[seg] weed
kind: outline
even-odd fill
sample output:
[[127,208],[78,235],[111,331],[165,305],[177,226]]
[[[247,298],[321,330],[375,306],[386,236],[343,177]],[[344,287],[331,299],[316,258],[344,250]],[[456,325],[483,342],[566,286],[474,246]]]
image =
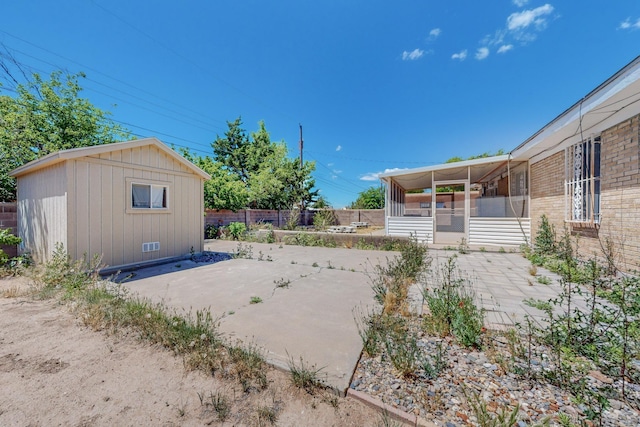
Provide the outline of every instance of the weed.
[[256,411],[257,422],[259,426],[265,425],[275,425],[277,421],[278,417],[278,412],[276,408],[268,406],[259,406]]
[[237,246],[236,251],[233,255],[234,259],[252,259],[253,257],[253,247],[250,245],[243,245],[240,241]]
[[326,262],[328,263],[327,269],[334,269],[336,268],[332,265],[330,260]]
[[243,388],[244,392],[250,391],[252,387],[262,390],[266,388],[268,384],[265,369],[266,364],[262,353],[258,347],[254,344],[243,345],[239,341],[236,345],[228,346],[227,350],[232,364],[232,372]]
[[305,390],[312,394],[314,390],[322,387],[323,383],[319,376],[319,375],[323,368],[318,368],[314,365],[309,366],[309,365],[305,363],[302,357],[300,357],[300,364],[297,364],[293,358],[289,356],[288,366],[290,371],[292,383],[297,387]]
[[326,229],[330,226],[337,224],[337,219],[333,210],[320,210],[315,212],[313,219],[314,229],[317,231],[322,231]]
[[424,289],[423,296],[429,308],[430,314],[424,319],[424,324],[427,329],[436,332],[442,336],[453,335],[460,344],[469,347],[481,347],[481,334],[483,326],[484,311],[475,305],[475,294],[467,284],[465,279],[461,278],[455,262],[456,254],[447,260],[436,277],[436,284],[433,290]]
[[548,285],[552,284],[551,283],[551,279],[549,277],[545,276],[537,276],[536,279],[537,282],[541,284]]
[[16,298],[21,296],[25,293],[17,286],[12,286],[12,287],[5,289],[2,290],[2,294],[1,294],[3,298]]
[[466,238],[461,238],[461,239],[457,249],[459,254],[468,254],[470,251]]
[[289,288],[289,286],[291,282],[290,280],[283,278],[282,278],[278,280],[274,280],[274,284],[276,284],[276,288]]
[[487,252],[487,249],[485,247],[481,247],[480,246],[479,251],[483,253],[486,252]]
[[290,262],[293,266],[294,265],[298,263],[294,260],[290,260],[292,261]]
[[[216,413],[219,421],[225,421],[231,413],[231,405],[227,397],[220,392],[215,393],[211,392],[209,397],[211,406]],[[203,398],[200,398],[202,403]]]
[[316,262],[315,261],[312,265],[312,267],[319,267],[319,264]]
[[506,253],[505,249],[502,247],[500,247],[498,251],[500,253]]
[[533,264],[531,266],[530,264],[528,271],[531,276],[536,276],[537,274],[537,266]]
[[262,303],[263,301],[260,297],[256,296],[252,296],[250,299],[250,304],[255,304]]
[[228,311],[228,315],[232,315],[235,314],[235,311],[231,310],[233,311]]
[[286,230],[294,230],[298,227],[300,218],[300,213],[298,209],[293,209],[289,211],[290,213],[283,228]]
[[402,423],[392,420],[390,414],[386,408],[385,406],[380,414],[380,419],[377,424],[378,427],[402,427],[403,425]]
[[244,223],[238,222],[231,222],[228,227],[229,232],[233,238],[235,240],[239,240],[246,233],[247,229],[246,225]]

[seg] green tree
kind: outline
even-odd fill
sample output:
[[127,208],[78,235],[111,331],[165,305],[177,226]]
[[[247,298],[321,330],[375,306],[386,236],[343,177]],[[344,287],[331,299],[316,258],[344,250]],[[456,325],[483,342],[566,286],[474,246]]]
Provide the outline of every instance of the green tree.
[[[315,168],[315,162],[304,162],[301,168],[298,160],[289,158],[287,147],[284,141],[277,143],[272,141],[264,123],[260,121],[258,130],[250,135],[242,128],[242,122],[240,118],[228,123],[228,129],[223,137],[218,136],[212,145],[216,161],[220,166],[222,172],[228,174],[224,179],[232,182],[235,188],[238,182],[242,183],[247,195],[245,207],[260,209],[289,209],[299,203],[307,204],[313,202],[318,192],[314,190],[315,182],[311,175]],[[229,209],[237,209],[231,200],[226,207],[223,199],[219,205]]]
[[473,155],[465,159],[461,158],[462,157],[456,156],[452,157],[446,160],[445,163],[453,163],[462,161],[467,160],[471,160],[490,157],[502,155],[506,154],[505,153],[503,149],[499,149],[496,153],[492,154],[488,152],[485,152],[478,155]]
[[[23,84],[16,84],[14,97],[4,93],[0,84],[0,201],[14,201],[16,197],[15,179],[7,175],[10,171],[30,161],[59,150],[109,143],[130,138],[129,132],[109,119],[109,113],[94,106],[90,101],[79,96],[81,89],[78,80],[86,76],[82,73],[71,75],[56,71],[51,74],[49,80],[45,80],[38,74],[34,73],[31,80]],[[9,72],[3,67],[5,74]]]
[[381,185],[380,187],[371,187],[368,189],[361,192],[355,202],[352,203],[350,207],[352,209],[380,209],[384,208],[385,204],[385,198],[384,189]]

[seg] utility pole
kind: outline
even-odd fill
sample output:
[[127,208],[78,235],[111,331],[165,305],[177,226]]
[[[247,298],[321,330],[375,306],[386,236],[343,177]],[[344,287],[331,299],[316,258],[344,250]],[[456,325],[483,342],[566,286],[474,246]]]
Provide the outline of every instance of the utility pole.
[[[301,172],[303,169],[303,134],[302,125],[301,123],[299,124],[300,134],[299,146],[300,152],[300,163],[299,167]],[[300,208],[301,214],[305,207],[304,204],[304,199],[301,199],[300,206]],[[301,182],[300,183],[300,189],[302,189],[305,183]],[[306,217],[305,219],[305,226],[306,224]],[[301,180],[302,178],[302,173],[301,175]]]
[[300,139],[299,143],[300,155],[300,168],[302,171],[303,165],[303,133],[302,126],[303,125],[299,124],[300,132]]

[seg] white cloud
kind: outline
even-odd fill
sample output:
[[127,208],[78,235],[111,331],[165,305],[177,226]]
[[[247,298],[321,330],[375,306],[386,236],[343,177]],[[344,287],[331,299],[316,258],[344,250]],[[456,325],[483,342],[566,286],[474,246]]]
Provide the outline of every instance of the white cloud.
[[640,29],[640,18],[639,18],[634,22],[633,23],[629,17],[625,21],[621,22],[618,28],[619,29],[625,30],[629,29],[633,30]]
[[332,169],[333,174],[338,175],[342,173],[343,172],[342,170],[338,170],[334,169],[333,171]]
[[416,60],[423,56],[424,55],[424,51],[417,48],[410,52],[406,51],[403,52],[402,57],[403,60]]
[[338,145],[335,150],[335,151],[339,151],[338,152],[342,150],[342,146],[340,145]]
[[507,18],[507,28],[512,31],[523,30],[532,25],[534,25],[539,29],[543,29],[546,24],[546,16],[553,12],[553,6],[549,4],[544,5],[536,8],[535,9],[525,10],[521,12],[513,13]]
[[466,59],[467,55],[467,50],[462,50],[461,52],[453,54],[451,57],[452,59],[456,59],[462,61],[463,61]]
[[334,165],[334,163],[328,163],[327,166],[329,167],[333,167]]
[[379,175],[383,173],[395,172],[396,171],[404,170],[407,168],[390,168],[386,169],[382,172],[370,172],[365,174],[360,177],[360,180],[365,181],[375,181],[379,180]]
[[518,7],[522,7],[528,3],[530,1],[528,0],[513,0],[512,3]]
[[505,53],[513,49],[513,45],[511,44],[507,44],[509,45],[502,45],[497,51],[498,54]]
[[439,28],[435,28],[429,31],[429,40],[434,40],[439,37],[439,36],[441,33],[441,29]]
[[489,49],[486,47],[480,47],[482,48],[478,48],[476,54],[475,53],[475,58],[478,60],[482,60],[486,59],[489,55]]

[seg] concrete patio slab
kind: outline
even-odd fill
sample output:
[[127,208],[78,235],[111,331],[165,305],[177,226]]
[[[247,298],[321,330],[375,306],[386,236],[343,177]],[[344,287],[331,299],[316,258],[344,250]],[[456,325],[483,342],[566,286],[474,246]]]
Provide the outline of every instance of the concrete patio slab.
[[[132,278],[124,283],[132,292],[157,302],[163,301],[167,306],[187,310],[211,309],[212,315],[220,318],[220,329],[228,338],[251,342],[264,349],[267,362],[287,370],[290,359],[299,365],[301,357],[306,365],[322,369],[320,374],[328,385],[344,393],[361,354],[362,344],[353,316],[353,308],[373,305],[373,293],[365,271],[395,255],[389,252],[291,246],[271,244],[242,243],[243,250],[252,249],[252,259],[236,259],[210,264],[199,265],[189,260],[137,270]],[[235,252],[238,248],[237,242],[215,241],[206,245],[206,250],[220,252]],[[251,304],[252,297],[258,297],[263,302]]]
[[[198,264],[188,260],[137,270],[125,284],[134,293],[177,309],[191,310],[210,309],[213,315],[220,319],[220,329],[228,339],[252,342],[262,348],[269,363],[287,369],[290,360],[321,368],[327,385],[343,392],[347,389],[362,349],[362,344],[354,319],[353,309],[374,307],[373,293],[367,273],[373,271],[373,266],[384,263],[399,253],[391,252],[249,243],[242,242],[240,248],[252,252],[251,259],[233,259],[212,264]],[[494,328],[506,328],[523,321],[526,314],[538,318],[542,313],[523,304],[525,298],[549,299],[561,291],[555,275],[541,268],[538,272],[552,279],[552,285],[539,284],[529,272],[530,263],[520,255],[513,253],[477,252],[461,255],[454,251],[430,248],[429,253],[433,259],[432,270],[437,271],[451,255],[456,255],[456,263],[464,277],[468,278],[486,311],[486,324]],[[214,240],[205,244],[206,251],[233,253],[239,249],[238,242]],[[410,292],[418,311],[423,307],[421,288],[425,284],[415,286]],[[261,299],[260,303],[250,303],[253,296]]]

